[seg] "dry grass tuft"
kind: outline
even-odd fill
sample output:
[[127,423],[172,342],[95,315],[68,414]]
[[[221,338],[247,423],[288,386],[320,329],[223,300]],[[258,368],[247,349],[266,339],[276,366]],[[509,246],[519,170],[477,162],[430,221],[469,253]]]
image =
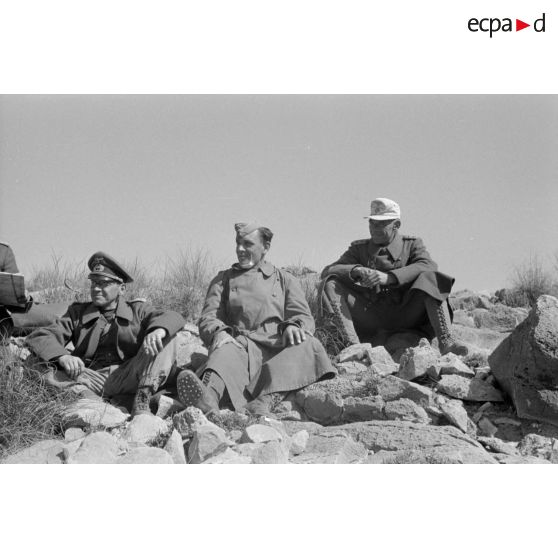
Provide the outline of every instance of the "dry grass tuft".
[[[558,297],[558,280],[552,272],[547,269],[541,257],[531,254],[528,260],[519,264],[514,267],[512,277],[512,288],[501,290],[501,301],[511,307],[532,307],[541,295],[547,294]],[[556,261],[555,266],[557,272],[558,270],[558,252],[555,256]]]
[[45,384],[41,372],[32,365],[22,361],[5,345],[0,345],[0,460],[36,442],[46,439],[61,437],[62,429],[62,415],[64,408],[77,397],[70,393],[58,393],[54,391]]

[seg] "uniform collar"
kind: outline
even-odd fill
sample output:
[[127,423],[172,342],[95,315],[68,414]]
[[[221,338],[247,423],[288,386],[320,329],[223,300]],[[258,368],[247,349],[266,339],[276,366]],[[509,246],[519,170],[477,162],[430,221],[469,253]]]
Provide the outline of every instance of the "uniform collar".
[[[262,274],[269,278],[274,272],[275,268],[271,262],[263,261],[258,264],[255,268],[263,273]],[[245,270],[240,267],[238,263],[234,263],[231,267],[237,271],[248,271],[250,270]]]
[[[130,307],[124,299],[120,296],[118,303],[115,314],[116,317],[129,321],[133,321],[133,313]],[[87,307],[82,317],[82,323],[86,324],[91,321],[100,317],[101,313],[97,307],[91,302]]]
[[383,248],[388,251],[391,256],[393,260],[399,259],[403,249],[403,241],[401,235],[397,231],[395,236],[391,243],[386,246],[381,246],[374,244],[370,239],[370,252],[377,255],[377,252]]

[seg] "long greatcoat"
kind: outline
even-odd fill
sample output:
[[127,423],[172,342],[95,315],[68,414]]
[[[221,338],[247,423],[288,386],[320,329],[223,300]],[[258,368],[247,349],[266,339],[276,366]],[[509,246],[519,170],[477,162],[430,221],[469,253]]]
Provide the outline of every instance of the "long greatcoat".
[[[199,323],[200,335],[206,345],[210,346],[215,334],[221,331],[229,332],[245,349],[240,348],[231,343],[225,344],[212,352],[205,367],[214,371],[223,379],[234,407],[241,408],[249,399],[275,392],[289,391],[301,388],[322,379],[333,377],[336,373],[322,345],[313,336],[315,324],[302,289],[297,279],[287,272],[280,270],[268,262],[263,262],[249,270],[243,270],[236,264],[229,269],[220,272],[210,284]],[[307,339],[302,344],[283,347],[282,332],[291,323],[307,331]]]

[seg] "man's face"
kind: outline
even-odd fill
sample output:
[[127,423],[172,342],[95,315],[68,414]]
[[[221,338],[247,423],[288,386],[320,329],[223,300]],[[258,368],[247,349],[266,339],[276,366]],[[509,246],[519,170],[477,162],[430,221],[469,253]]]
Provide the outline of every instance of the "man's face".
[[262,260],[269,249],[269,243],[264,243],[257,229],[249,234],[242,237],[237,235],[236,242],[236,253],[240,267],[244,269],[248,269],[255,266]]
[[119,295],[125,291],[125,285],[107,277],[97,276],[90,279],[91,283],[90,293],[93,304],[98,307],[104,309],[109,309],[115,306]]
[[392,241],[396,234],[397,230],[400,226],[401,223],[399,219],[391,220],[379,220],[369,219],[369,229],[371,238],[374,243],[378,245],[387,245]]

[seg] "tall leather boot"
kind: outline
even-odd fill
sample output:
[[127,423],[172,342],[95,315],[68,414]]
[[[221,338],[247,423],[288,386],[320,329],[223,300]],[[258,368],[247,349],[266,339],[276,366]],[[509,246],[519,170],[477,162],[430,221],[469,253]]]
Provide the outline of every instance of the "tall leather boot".
[[348,305],[339,287],[338,283],[334,280],[328,280],[323,287],[322,302],[322,314],[325,319],[330,321],[341,338],[342,344],[346,347],[351,345],[360,343],[360,340],[356,332]]
[[451,320],[448,307],[446,302],[441,302],[429,296],[425,296],[425,305],[428,317],[436,335],[440,352],[443,355],[451,352],[457,355],[466,356],[469,351],[467,346],[455,340],[452,331]]

